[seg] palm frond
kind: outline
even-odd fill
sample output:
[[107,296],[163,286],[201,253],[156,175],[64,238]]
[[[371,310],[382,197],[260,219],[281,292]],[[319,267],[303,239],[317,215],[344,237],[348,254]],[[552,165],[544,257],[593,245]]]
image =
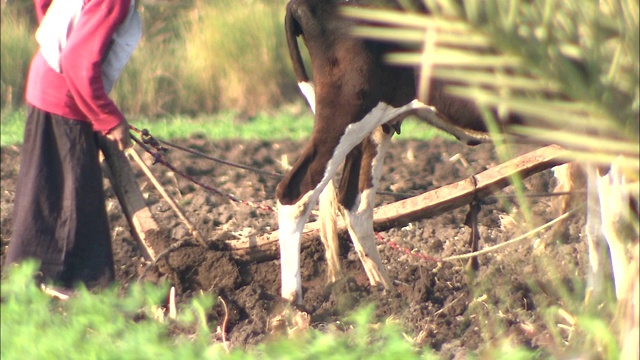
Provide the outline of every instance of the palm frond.
[[[510,129],[515,133],[522,134],[545,143],[554,142],[576,151],[576,158],[605,163],[622,153],[631,160],[623,162],[631,169],[637,169],[639,130],[640,91],[638,16],[638,2],[633,0],[533,1],[484,0],[477,1],[424,0],[425,4],[433,11],[429,14],[381,9],[344,8],[344,15],[364,23],[354,29],[354,35],[365,38],[402,44],[408,51],[389,54],[386,59],[394,65],[415,67],[421,71],[423,83],[435,78],[454,85],[445,88],[448,92],[475,101],[479,106],[496,108],[503,112],[518,114],[526,119],[529,126]],[[585,153],[597,153],[599,156],[584,156]]]

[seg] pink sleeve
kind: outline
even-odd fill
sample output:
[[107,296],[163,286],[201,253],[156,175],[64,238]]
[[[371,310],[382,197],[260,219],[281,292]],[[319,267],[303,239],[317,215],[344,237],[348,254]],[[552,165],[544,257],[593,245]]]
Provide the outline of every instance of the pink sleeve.
[[101,61],[107,51],[114,33],[127,16],[130,5],[130,0],[90,0],[85,5],[68,39],[60,59],[61,69],[75,102],[93,125],[94,130],[106,133],[123,121],[124,116],[105,91],[102,78],[102,70]]

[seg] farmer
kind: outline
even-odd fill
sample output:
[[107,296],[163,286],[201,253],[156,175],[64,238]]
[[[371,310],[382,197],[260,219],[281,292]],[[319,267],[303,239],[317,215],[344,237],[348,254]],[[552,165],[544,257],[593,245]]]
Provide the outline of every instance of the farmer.
[[98,159],[97,135],[102,134],[122,150],[130,146],[128,123],[119,109],[107,95],[115,80],[129,58],[141,36],[141,22],[133,0],[35,0],[35,11],[40,24],[35,36],[40,46],[31,63],[26,88],[27,116],[13,214],[13,231],[6,258],[6,264],[16,263],[31,257],[41,262],[38,277],[39,284],[51,283],[69,290],[80,282],[89,288],[110,284],[115,277],[109,225],[106,212],[101,171]]

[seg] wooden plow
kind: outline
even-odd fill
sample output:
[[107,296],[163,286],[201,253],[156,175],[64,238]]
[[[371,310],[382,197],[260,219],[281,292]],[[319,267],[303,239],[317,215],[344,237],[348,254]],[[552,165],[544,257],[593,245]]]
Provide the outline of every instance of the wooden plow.
[[150,210],[146,205],[145,200],[137,183],[129,162],[123,152],[118,149],[116,144],[105,137],[99,136],[99,145],[102,156],[103,171],[109,180],[122,208],[133,235],[143,256],[147,260],[154,261],[157,259],[155,251],[149,243],[148,238],[154,232],[160,229]]
[[[411,222],[439,215],[488,196],[511,184],[510,180],[514,175],[524,178],[566,162],[565,149],[552,145],[525,154],[461,181],[435,189],[419,195],[378,207],[374,211],[374,231],[382,231],[406,225]],[[123,153],[114,148],[113,144],[103,141],[100,146],[106,160],[108,176],[129,223],[133,234],[137,241],[145,258],[151,261],[157,261],[156,252],[146,240],[151,232],[159,230],[158,226],[146,204],[132,172],[129,162]],[[226,247],[236,259],[246,261],[262,261],[277,258],[279,253],[279,235],[277,230],[267,233],[224,242]],[[311,221],[305,227],[301,246],[305,247],[320,236],[320,224]],[[207,243],[179,209],[174,208],[180,217],[200,245]],[[136,154],[129,154],[143,170],[147,176],[151,176],[146,165]],[[341,236],[347,233],[345,224],[339,219],[338,228]],[[161,192],[170,204],[176,204],[165,192]],[[158,183],[152,179],[157,188]],[[135,151],[130,148],[127,152]]]
[[[514,176],[519,176],[523,179],[537,173],[565,163],[564,150],[558,146],[551,145],[520,156],[466,179],[427,192],[416,196],[378,207],[374,211],[373,227],[375,231],[382,231],[406,225],[411,222],[439,215],[445,212],[450,211],[497,192],[510,184],[510,179]],[[246,260],[257,260],[275,258],[279,255],[278,230],[264,234],[242,239],[226,241],[228,249],[232,251],[235,257]],[[309,242],[320,237],[320,225],[316,222],[310,222],[305,227],[303,234],[302,247],[308,246]],[[342,222],[338,222],[340,236],[346,234],[346,225]]]

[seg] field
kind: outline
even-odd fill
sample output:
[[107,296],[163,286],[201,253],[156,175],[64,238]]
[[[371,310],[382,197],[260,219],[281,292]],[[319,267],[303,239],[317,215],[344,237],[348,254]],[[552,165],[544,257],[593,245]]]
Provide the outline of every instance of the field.
[[[370,288],[363,270],[348,239],[344,239],[342,261],[347,273],[346,279],[325,289],[324,251],[319,239],[304,247],[302,258],[304,305],[311,315],[312,327],[324,332],[349,332],[347,315],[367,305],[375,305],[374,325],[392,322],[399,326],[407,340],[418,349],[432,349],[444,359],[459,359],[471,354],[493,357],[494,352],[522,348],[531,356],[582,353],[590,335],[570,322],[574,313],[587,314],[582,305],[587,252],[582,236],[584,221],[582,214],[571,217],[564,227],[553,232],[545,230],[532,237],[481,256],[479,273],[472,275],[465,271],[466,261],[439,262],[434,259],[468,252],[469,227],[464,226],[466,207],[382,233],[378,248],[397,289],[390,293]],[[204,190],[157,164],[152,170],[173,196],[208,242],[207,248],[192,244],[178,249],[148,272],[117,201],[106,180],[108,211],[113,232],[118,286],[124,289],[142,277],[145,281],[175,285],[178,303],[185,303],[202,292],[219,295],[229,309],[225,311],[221,302],[206,310],[211,325],[224,325],[225,337],[233,348],[249,348],[273,338],[269,322],[281,307],[279,299],[279,261],[276,256],[267,254],[259,259],[241,259],[225,249],[225,242],[277,229],[276,213],[233,202]],[[417,194],[459,180],[498,164],[492,145],[470,147],[436,138],[432,141],[394,140],[386,160],[379,204],[389,203],[409,194]],[[480,216],[481,248],[502,243],[557,217],[550,197],[529,197],[529,220],[524,220],[523,207],[513,201],[511,186],[494,197],[484,199]],[[278,179],[212,162],[175,150],[170,150],[168,158],[173,165],[201,181],[237,198],[275,206],[274,192]],[[303,142],[295,141],[208,140],[203,136],[195,135],[176,143],[207,154],[273,172],[282,173],[287,163],[293,162]],[[152,238],[152,246],[159,252],[175,242],[189,237],[187,229],[140,171],[135,167],[139,183],[163,232]],[[12,202],[18,165],[19,145],[2,147],[2,258],[10,237]],[[533,195],[552,191],[555,183],[549,170],[528,178],[525,182],[526,193]],[[530,147],[519,147],[513,150],[519,154],[534,148]],[[409,251],[395,249],[389,242]],[[590,349],[588,353],[599,352],[604,349]],[[457,153],[459,160],[450,160]]]
[[[69,357],[82,347],[80,358],[114,358],[218,358],[205,350],[228,341],[232,349],[258,351],[247,358],[339,358],[413,358],[405,352],[392,357],[397,348],[410,349],[415,358],[429,358],[433,351],[440,359],[485,358],[620,358],[620,335],[636,334],[621,325],[638,323],[631,310],[610,291],[595,297],[585,290],[587,261],[583,191],[576,193],[575,211],[565,223],[481,255],[478,273],[467,272],[466,260],[444,261],[437,260],[468,252],[469,228],[464,225],[467,207],[379,233],[378,247],[396,288],[390,294],[370,287],[349,240],[343,239],[342,260],[348,276],[336,285],[325,287],[324,252],[318,238],[303,247],[304,307],[311,313],[311,335],[296,337],[273,353],[262,347],[282,338],[269,322],[280,312],[278,255],[269,253],[247,259],[228,249],[228,243],[277,229],[276,212],[263,210],[210,193],[157,164],[152,170],[205,237],[207,247],[191,244],[188,230],[136,166],[137,180],[162,230],[150,239],[157,253],[185,239],[187,243],[150,269],[142,257],[109,183],[105,179],[117,272],[116,296],[102,292],[89,299],[80,294],[64,305],[46,297],[36,288],[2,278],[2,357]],[[458,84],[446,90],[478,102],[489,125],[496,120],[486,108],[493,106],[532,119],[532,126],[517,130],[532,138],[574,149],[574,160],[608,166],[621,158],[632,187],[638,182],[638,43],[638,2],[625,0],[575,1],[472,1],[428,0],[434,15],[385,16],[384,24],[396,30],[391,38],[414,49],[406,54],[390,54],[388,60]],[[288,58],[283,22],[286,0],[188,0],[177,2],[141,0],[138,8],[144,19],[144,37],[110,96],[134,124],[151,129],[156,135],[219,158],[282,174],[293,163],[312,127],[311,116],[301,97]],[[486,144],[470,148],[408,124],[394,141],[385,163],[379,206],[464,179],[504,161],[503,151]],[[1,151],[1,259],[11,238],[11,223],[24,115],[23,91],[28,65],[37,46],[33,36],[37,26],[30,0],[2,2]],[[558,217],[557,197],[549,196],[557,184],[549,170],[524,180],[524,200],[512,186],[482,201],[480,248],[502,244]],[[198,180],[241,199],[275,207],[274,194],[278,178],[222,165],[171,149],[168,161]],[[197,312],[197,325],[168,320],[156,323],[150,307],[124,298],[125,291],[137,292],[137,280],[165,289],[175,286],[182,313]],[[630,248],[638,249],[637,185],[631,194],[637,208],[628,221],[631,229],[615,228]],[[433,28],[441,34],[433,58],[460,66],[437,66],[424,54]],[[193,346],[192,356],[179,356],[175,344]],[[204,293],[212,299],[189,309],[189,305]],[[533,149],[528,145],[510,149],[512,157]],[[629,254],[633,262],[628,274],[637,274],[637,254]],[[96,310],[105,317],[87,326]],[[152,306],[165,306],[164,300],[149,297]],[[362,309],[373,309],[373,317],[360,316]],[[154,339],[136,336],[146,332],[159,335]],[[293,115],[280,121],[281,111]],[[74,315],[79,307],[89,312]]]

